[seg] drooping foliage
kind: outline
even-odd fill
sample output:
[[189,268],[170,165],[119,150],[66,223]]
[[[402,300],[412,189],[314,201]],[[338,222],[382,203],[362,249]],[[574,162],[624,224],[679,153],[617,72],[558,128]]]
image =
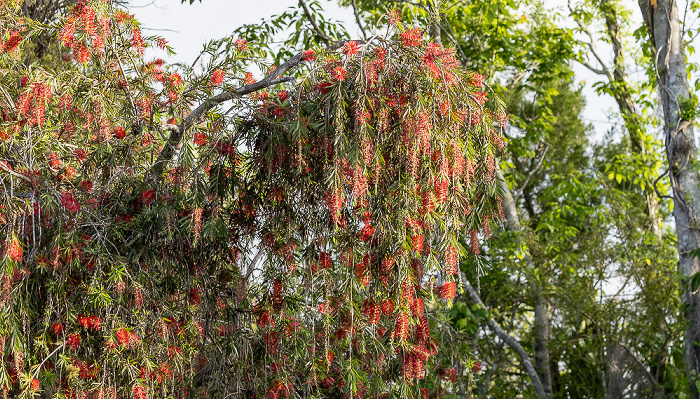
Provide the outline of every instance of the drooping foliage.
[[[21,17],[18,2],[1,5],[1,55],[0,240],[3,244],[0,320],[0,389],[7,395],[54,397],[297,397],[311,395],[327,397],[427,396],[422,379],[431,378],[439,396],[457,390],[470,376],[450,368],[465,353],[454,353],[434,337],[445,325],[439,309],[455,297],[459,283],[459,256],[479,252],[479,239],[501,215],[494,162],[505,144],[499,130],[507,118],[480,75],[461,69],[452,50],[427,41],[420,29],[402,26],[394,14],[389,35],[366,42],[347,41],[324,50],[305,50],[278,68],[294,71],[295,81],[272,73],[258,83],[246,69],[260,54],[242,38],[229,38],[209,44],[199,70],[143,58],[148,46],[168,47],[163,38],[145,38],[133,17],[108,1],[79,1],[65,17],[46,25]],[[53,38],[60,64],[32,60],[27,42],[38,34]],[[471,244],[469,251],[459,244],[465,234]]]

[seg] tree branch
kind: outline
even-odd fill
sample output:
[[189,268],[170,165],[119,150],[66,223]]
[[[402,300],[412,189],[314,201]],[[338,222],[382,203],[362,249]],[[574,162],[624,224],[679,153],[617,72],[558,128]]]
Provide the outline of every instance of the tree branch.
[[[502,328],[495,319],[489,316],[487,324],[496,335],[504,342],[515,351],[520,359],[522,365],[530,378],[539,398],[547,398],[544,387],[526,351],[518,341],[504,330]],[[467,293],[472,302],[485,309],[486,308],[477,292],[465,277],[464,283]]]
[[[305,15],[310,22],[314,29],[316,33],[322,40],[326,46],[330,45],[331,40],[320,28],[317,24],[312,15],[307,5],[304,0],[299,0],[299,5],[302,6]],[[363,32],[364,35],[364,29]]]
[[358,25],[361,31],[364,40],[368,40],[368,37],[360,19],[356,3],[356,0],[352,0],[352,5],[355,18]]

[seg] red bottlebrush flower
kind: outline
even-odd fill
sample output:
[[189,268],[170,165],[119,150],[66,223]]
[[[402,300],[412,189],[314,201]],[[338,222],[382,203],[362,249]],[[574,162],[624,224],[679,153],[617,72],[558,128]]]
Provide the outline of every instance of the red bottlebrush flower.
[[195,144],[199,146],[203,146],[207,144],[208,142],[208,137],[206,133],[196,133],[194,134],[194,138],[193,140]]
[[407,313],[401,312],[397,315],[396,328],[396,338],[400,340],[405,340],[408,335],[409,319]]
[[75,213],[79,212],[80,208],[80,206],[77,200],[73,197],[72,193],[68,192],[67,192],[62,195],[61,200],[62,205],[71,213]]
[[75,351],[80,346],[81,338],[79,334],[75,333],[70,335],[69,336],[65,342],[65,346],[70,350]]
[[133,399],[148,399],[148,396],[147,391],[145,387],[139,384],[138,385],[134,385],[132,389],[132,395]]
[[74,150],[74,156],[78,162],[82,162],[86,159],[87,155],[87,151],[83,149],[77,148],[79,149]]
[[345,43],[344,48],[344,54],[349,57],[354,57],[357,53],[359,49],[358,43],[355,41],[349,41]]
[[470,84],[476,87],[483,87],[484,80],[484,76],[480,74],[476,73],[470,78]]
[[242,38],[241,38],[234,40],[234,45],[237,51],[241,52],[245,52],[248,49],[247,44],[247,40]]
[[472,370],[477,373],[478,373],[482,370],[482,366],[479,361],[475,362],[473,366],[472,365]]
[[80,186],[84,191],[89,192],[92,190],[93,185],[92,181],[88,180],[84,180],[80,182]]
[[39,390],[40,386],[39,380],[35,378],[31,381],[30,387],[32,391],[36,391]]
[[20,241],[15,237],[13,237],[7,247],[6,256],[19,264],[22,260],[23,254],[23,250]]
[[281,102],[285,102],[289,97],[289,93],[287,91],[283,90],[284,91],[280,91],[277,96]]
[[447,282],[445,283],[439,287],[439,296],[443,299],[454,299],[456,295],[456,283],[454,282]]
[[330,254],[326,252],[320,252],[319,257],[319,263],[322,269],[330,269],[333,265],[333,263]]
[[132,28],[131,37],[131,43],[132,47],[134,47],[139,55],[143,55],[144,53],[144,43],[141,35],[141,31],[138,27],[134,27]]
[[191,304],[198,305],[201,303],[200,290],[196,288],[192,288],[194,289],[190,289],[189,293],[190,301]]
[[120,281],[115,284],[115,292],[120,295],[124,293],[126,289],[126,284],[122,281]]
[[121,328],[116,331],[117,341],[122,348],[130,349],[135,348],[140,341],[139,337],[134,333],[130,331],[125,328]]
[[150,205],[154,200],[155,198],[155,190],[151,189],[149,189],[142,193],[141,198],[143,205],[146,206]]
[[224,72],[220,69],[216,69],[213,73],[211,79],[212,84],[216,86],[218,86],[222,84],[224,79]]
[[51,153],[48,158],[50,167],[54,168],[55,169],[60,167],[60,161],[56,153]]
[[74,40],[75,31],[75,27],[74,23],[71,19],[67,19],[64,26],[61,30],[59,34],[59,38],[63,45],[67,47],[72,47]]
[[255,83],[255,80],[251,72],[246,72],[244,80],[244,84],[249,85]]
[[423,251],[424,247],[424,239],[423,235],[418,234],[420,235],[416,235],[412,236],[413,247],[416,251],[420,253]]
[[401,21],[401,15],[399,11],[395,9],[391,9],[387,14],[388,23],[393,26],[397,26]]
[[329,92],[332,85],[332,83],[330,82],[321,82],[316,85],[316,89],[318,90],[320,94],[325,94]]
[[357,199],[361,199],[367,196],[368,183],[362,166],[357,166],[354,171],[353,176],[353,196]]
[[170,345],[168,349],[168,353],[170,358],[182,357],[182,351],[179,347],[172,345]]
[[371,238],[373,235],[375,230],[372,224],[366,224],[363,228],[360,233],[361,235],[361,240],[364,242],[368,242]]
[[484,92],[479,92],[475,94],[475,100],[476,100],[478,104],[483,105],[488,101],[488,97],[485,95],[488,93]]
[[422,45],[422,38],[423,34],[422,30],[418,28],[413,28],[415,29],[408,30],[400,34],[400,38],[403,44],[403,45],[416,47]]
[[428,399],[429,397],[429,389],[427,388],[421,388],[420,391],[421,399]]
[[90,52],[88,47],[84,43],[80,42],[73,49],[73,58],[79,63],[85,64],[89,61],[90,57]]
[[176,87],[182,84],[183,82],[182,77],[177,73],[172,73],[169,78],[170,82],[171,82],[172,86]]
[[6,42],[2,46],[2,52],[7,53],[9,53],[13,51],[19,44],[23,39],[19,32],[14,30],[10,32],[10,36]]
[[316,54],[314,50],[312,49],[307,49],[309,50],[304,50],[302,53],[302,61],[309,62],[311,62],[315,60],[316,56]]
[[120,140],[125,138],[126,136],[126,130],[119,126],[117,126],[113,128],[112,132],[113,136]]
[[156,41],[156,43],[157,47],[163,50],[165,50],[167,46],[168,41],[166,39],[162,38],[158,38]]
[[50,332],[54,335],[58,335],[62,333],[63,329],[63,325],[60,323],[55,322],[57,323],[53,323],[50,328]]
[[390,299],[386,299],[382,301],[381,306],[381,311],[383,315],[388,315],[392,313],[394,308],[394,302]]
[[449,275],[453,275],[457,273],[458,263],[458,253],[456,247],[449,245],[446,249],[444,254],[445,266],[445,273]]
[[470,233],[470,239],[471,251],[473,255],[478,256],[480,253],[478,238],[478,232],[476,229],[472,229]]
[[75,169],[73,167],[69,166],[65,168],[65,177],[68,179],[72,179],[75,177],[76,173]]
[[345,69],[341,66],[336,66],[336,67],[332,69],[331,74],[332,79],[335,81],[339,82],[344,81],[346,77],[346,73]]
[[416,298],[411,304],[411,311],[413,315],[417,317],[421,317],[423,315],[424,307],[424,302],[422,298]]

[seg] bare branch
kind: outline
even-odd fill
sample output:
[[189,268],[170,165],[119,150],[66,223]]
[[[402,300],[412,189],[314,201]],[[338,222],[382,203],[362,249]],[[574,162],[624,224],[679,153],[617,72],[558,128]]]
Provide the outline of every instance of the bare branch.
[[27,177],[14,171],[6,166],[5,165],[4,163],[0,162],[0,169],[2,169],[14,176],[22,179],[28,182],[31,182],[31,180]]
[[542,152],[539,159],[535,165],[530,164],[530,170],[525,180],[518,191],[515,196],[516,201],[523,193],[526,187],[533,176],[542,165],[549,148],[549,145],[546,145],[545,149]]
[[603,74],[607,76],[611,81],[614,79],[612,71],[607,67],[602,58],[599,54],[597,48],[595,37],[587,27],[583,25],[581,21],[577,18],[572,5],[572,1],[568,0],[568,7],[571,14],[579,28],[583,32],[589,37],[589,42],[586,43],[590,50],[592,55],[593,55],[601,66],[601,68],[599,69],[580,61],[579,62],[586,67],[596,73]]
[[[515,351],[520,359],[522,365],[530,378],[539,398],[547,398],[544,387],[527,353],[518,340],[513,337],[506,332],[493,317],[489,317],[487,323],[487,324],[496,335],[504,342]],[[464,279],[465,288],[471,301],[482,308],[486,308],[477,292],[467,279]]]
[[586,62],[585,61],[577,60],[580,64],[588,69],[594,73],[601,75],[608,76],[606,72],[603,69],[597,68]]

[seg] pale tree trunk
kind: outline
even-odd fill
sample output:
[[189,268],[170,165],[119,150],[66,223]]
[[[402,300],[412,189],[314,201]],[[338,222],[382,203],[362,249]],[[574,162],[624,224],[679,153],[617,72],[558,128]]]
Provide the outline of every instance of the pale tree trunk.
[[[664,113],[664,135],[671,187],[673,191],[674,211],[679,259],[679,270],[683,277],[689,277],[700,271],[700,262],[697,258],[690,256],[690,252],[700,247],[700,226],[698,222],[698,211],[700,211],[700,176],[697,170],[697,151],[692,120],[684,120],[681,115],[681,105],[689,96],[688,73],[685,62],[685,57],[677,6],[673,0],[658,0],[652,4],[647,0],[638,0],[656,55],[655,64],[660,95]],[[700,398],[695,382],[700,374],[700,293],[691,291],[690,284],[686,284],[682,298],[686,323],[685,340],[685,360],[693,397]]]
[[535,318],[534,322],[535,344],[534,354],[536,370],[541,379],[546,395],[551,398],[553,396],[552,379],[550,368],[550,355],[549,343],[552,337],[551,328],[551,316],[550,305],[543,295],[539,284],[531,283],[534,302],[534,314]]

